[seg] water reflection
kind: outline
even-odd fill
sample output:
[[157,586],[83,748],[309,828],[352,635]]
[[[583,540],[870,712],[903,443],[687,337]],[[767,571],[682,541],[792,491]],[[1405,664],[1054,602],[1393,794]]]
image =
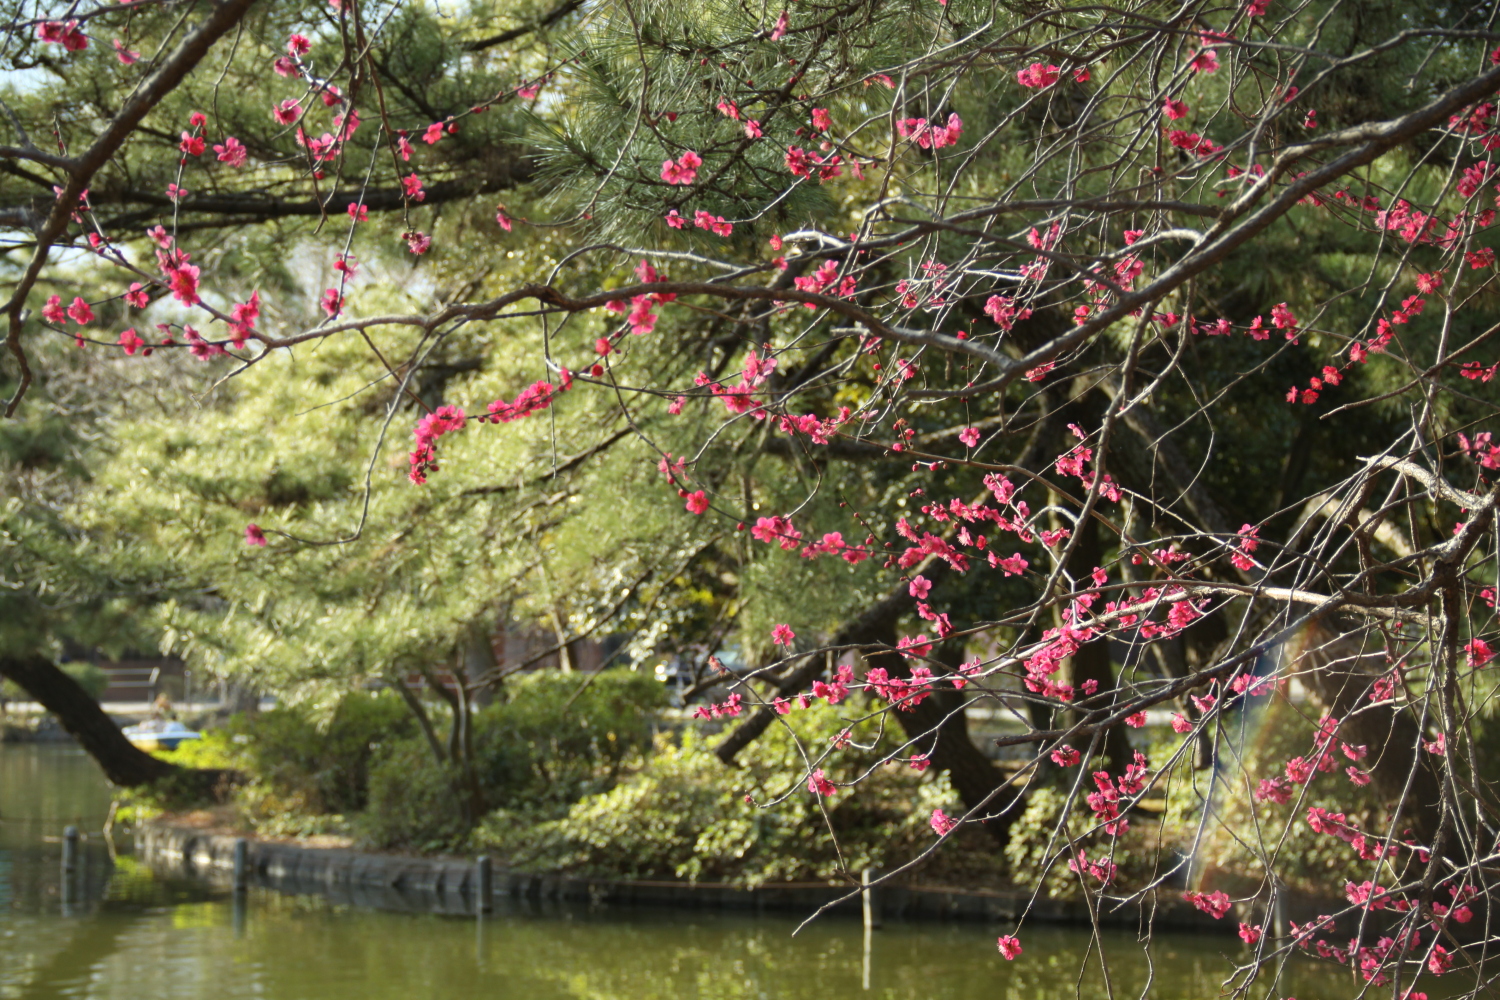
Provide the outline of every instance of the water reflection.
[[[96,833],[107,811],[108,794],[91,763],[79,755],[32,748],[0,748],[0,998],[218,999],[408,1000],[431,997],[486,997],[573,1000],[1051,1000],[1104,997],[1098,954],[1086,932],[1069,928],[1026,927],[1022,960],[1007,964],[994,953],[994,930],[978,924],[888,924],[866,940],[858,920],[825,919],[792,938],[795,919],[632,909],[591,909],[521,904],[480,920],[374,911],[254,889],[238,906],[231,894],[194,881],[156,877],[123,855],[113,866]],[[1149,956],[1130,933],[1116,932],[1102,939],[1116,996],[1193,1000],[1218,995],[1239,946],[1232,937],[1158,936]],[[1277,988],[1275,996],[1352,997],[1359,991],[1346,972],[1301,964]],[[62,906],[59,844],[42,840],[57,836],[66,821],[96,834],[86,842],[77,902]]]

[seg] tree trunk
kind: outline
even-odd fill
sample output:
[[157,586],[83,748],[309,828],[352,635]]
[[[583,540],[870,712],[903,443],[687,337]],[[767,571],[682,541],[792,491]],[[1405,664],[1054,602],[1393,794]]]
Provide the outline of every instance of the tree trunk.
[[[1337,737],[1344,742],[1368,747],[1368,756],[1357,765],[1369,772],[1374,788],[1385,802],[1400,809],[1403,818],[1420,841],[1430,844],[1436,835],[1443,806],[1439,774],[1421,748],[1425,737],[1412,710],[1392,700],[1373,704],[1368,697],[1374,681],[1389,670],[1383,649],[1376,645],[1370,631],[1359,627],[1341,633],[1336,622],[1316,621],[1306,627],[1292,650],[1294,676],[1303,677],[1326,712],[1340,721]],[[1349,764],[1339,755],[1340,766]]]
[[[909,710],[899,709],[892,713],[917,753],[926,753],[932,765],[947,774],[967,810],[979,808],[985,829],[1003,846],[1007,843],[1011,827],[1021,814],[1024,789],[1013,784],[996,793],[1006,781],[1006,775],[975,745],[968,732],[963,696],[958,691],[937,691]],[[889,650],[866,655],[867,667],[884,667],[890,676],[910,677],[910,666],[904,657]],[[898,641],[893,617],[885,621],[862,640],[894,647]]]
[[14,682],[56,717],[65,730],[98,762],[110,782],[121,787],[135,787],[161,779],[188,774],[184,769],[152,756],[130,743],[119,727],[80,685],[46,658],[39,656],[20,657],[0,655],[0,674]]
[[[1079,690],[1076,696],[1087,700],[1091,706],[1109,704],[1109,696],[1115,689],[1115,680],[1107,639],[1099,638],[1080,647],[1068,660],[1069,683]],[[1071,556],[1069,570],[1076,580],[1084,580],[1102,561],[1098,522],[1091,518],[1078,525],[1079,538]],[[1106,732],[1100,749],[1109,759],[1108,771],[1116,776],[1121,775],[1134,759],[1127,731],[1123,726],[1115,726]],[[1093,696],[1082,693],[1082,684],[1093,680],[1097,686]],[[1087,745],[1074,748],[1087,753]]]
[[[914,607],[915,601],[906,582],[901,582],[857,617],[845,623],[828,642],[831,647],[886,641],[866,637],[889,633],[894,643],[894,624],[897,618]],[[755,709],[724,738],[714,750],[724,764],[732,765],[737,754],[761,735],[777,716],[771,708],[760,706]],[[776,697],[789,698],[802,692],[825,671],[824,656],[820,653],[807,656],[778,683]],[[935,587],[944,579],[949,570],[947,564],[933,557],[929,557],[912,573],[925,575]]]

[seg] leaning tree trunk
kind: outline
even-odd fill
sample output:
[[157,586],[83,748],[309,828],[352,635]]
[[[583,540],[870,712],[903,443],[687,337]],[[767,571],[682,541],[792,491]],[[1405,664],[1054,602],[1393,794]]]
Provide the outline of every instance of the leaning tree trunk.
[[1344,632],[1337,622],[1317,620],[1307,625],[1290,651],[1296,676],[1302,676],[1325,712],[1339,720],[1338,739],[1368,748],[1368,757],[1359,764],[1370,774],[1373,788],[1386,803],[1401,810],[1403,819],[1419,839],[1430,844],[1437,833],[1443,807],[1440,776],[1429,755],[1421,751],[1425,736],[1413,711],[1397,700],[1371,701],[1369,696],[1377,679],[1390,673],[1383,647],[1376,646],[1368,630],[1356,627]]
[[186,773],[182,768],[152,756],[133,745],[94,699],[73,679],[44,656],[0,656],[0,675],[14,682],[56,717],[65,730],[97,761],[108,779],[115,785],[133,787]]
[[[1116,681],[1107,638],[1102,637],[1080,646],[1067,662],[1069,681],[1075,688],[1081,688],[1086,682],[1093,681],[1096,686],[1094,696],[1085,695],[1093,705],[1110,704],[1107,700],[1116,689]],[[1103,562],[1098,522],[1091,518],[1078,525],[1079,538],[1072,554],[1069,569],[1075,579],[1083,580]],[[1104,733],[1100,750],[1109,760],[1107,771],[1116,776],[1122,775],[1134,760],[1127,729],[1115,725]],[[1082,721],[1082,713],[1073,713],[1075,721]]]
[[[963,696],[955,691],[940,689],[914,706],[905,707],[892,713],[917,752],[927,754],[931,765],[945,774],[967,810],[978,809],[985,829],[1003,846],[1008,842],[1011,828],[1024,809],[1024,785],[1006,784],[1007,775],[978,748],[969,734]],[[905,658],[889,650],[866,654],[867,667],[884,667],[891,677],[910,677],[910,665]],[[897,642],[895,621],[889,620],[862,641],[894,648]]]

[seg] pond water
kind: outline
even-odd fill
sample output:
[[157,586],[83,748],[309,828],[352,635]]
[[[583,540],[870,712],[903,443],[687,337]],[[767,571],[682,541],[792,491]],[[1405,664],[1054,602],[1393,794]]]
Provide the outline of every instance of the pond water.
[[[239,908],[228,893],[196,883],[155,877],[123,853],[112,859],[99,832],[109,812],[110,792],[91,760],[70,747],[0,745],[0,1000],[53,998],[329,1000],[417,1000],[480,997],[574,1000],[1049,1000],[1107,997],[1087,930],[1029,925],[1022,933],[1026,953],[1013,964],[999,958],[993,941],[1001,929],[978,924],[889,923],[866,939],[858,920],[822,919],[793,938],[796,917],[757,917],[619,908],[497,915],[485,920],[368,911],[331,905],[320,899],[253,891]],[[1131,933],[1111,933],[1103,942],[1116,997],[1198,1000],[1219,995],[1239,941],[1221,936],[1158,935],[1149,956]],[[1288,969],[1272,995],[1328,1000],[1359,994],[1348,972],[1304,962]],[[89,834],[74,887],[65,893],[57,835],[70,822]],[[1091,953],[1094,958],[1080,983],[1079,967]]]

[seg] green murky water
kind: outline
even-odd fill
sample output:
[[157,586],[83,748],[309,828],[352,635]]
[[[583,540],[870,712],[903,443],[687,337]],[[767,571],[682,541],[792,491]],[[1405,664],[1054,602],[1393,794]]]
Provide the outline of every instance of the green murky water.
[[[0,746],[0,998],[129,998],[133,1000],[302,1000],[457,1000],[471,997],[561,1000],[1036,1000],[1107,997],[1087,931],[1031,925],[1022,931],[1025,954],[1013,964],[999,959],[993,941],[1000,929],[977,924],[890,924],[866,938],[858,921],[826,919],[792,937],[796,919],[615,908],[496,915],[487,921],[336,907],[316,898],[254,892],[238,911],[229,895],[192,882],[155,878],[124,856],[113,864],[97,834],[108,812],[109,793],[91,760],[71,748]],[[1239,948],[1233,938],[1183,935],[1158,936],[1149,955],[1131,934],[1119,933],[1104,939],[1114,996],[1201,1000],[1219,995]],[[1289,969],[1273,995],[1318,998],[1353,997],[1359,991],[1346,972],[1308,964]],[[67,822],[93,832],[75,888],[65,893],[56,838]]]

